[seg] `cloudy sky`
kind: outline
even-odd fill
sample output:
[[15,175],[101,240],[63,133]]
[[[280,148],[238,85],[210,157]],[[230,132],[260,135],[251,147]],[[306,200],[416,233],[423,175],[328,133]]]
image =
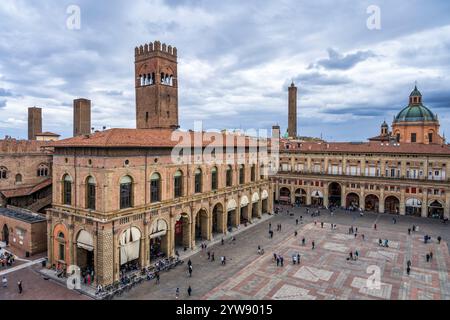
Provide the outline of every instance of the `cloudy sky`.
[[[43,1],[0,0],[0,136],[9,135],[19,138],[27,137],[27,107],[36,105],[43,108],[43,129],[69,137],[72,133],[72,100],[79,97],[90,98],[93,103],[93,127],[135,127],[134,76],[134,46],[158,39],[177,47],[179,59],[179,98],[181,128],[193,128],[195,120],[203,120],[205,129],[269,128],[277,122],[285,132],[287,124],[287,87],[293,79],[299,87],[298,117],[299,134],[339,141],[360,141],[378,134],[381,121],[391,122],[394,115],[407,104],[408,96],[417,80],[426,105],[439,115],[442,131],[450,133],[450,1],[399,0],[395,1],[265,0],[220,0],[76,1]],[[380,7],[381,30],[370,30],[367,26],[367,9],[371,4]],[[78,5],[81,11],[81,28],[73,30],[66,25],[72,14],[66,12],[70,5]]]

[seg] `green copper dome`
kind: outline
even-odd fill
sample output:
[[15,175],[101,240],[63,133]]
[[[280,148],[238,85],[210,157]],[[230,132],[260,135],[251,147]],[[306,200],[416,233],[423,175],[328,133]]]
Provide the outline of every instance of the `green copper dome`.
[[422,104],[422,95],[419,90],[415,87],[410,96],[410,101],[409,105],[399,112],[399,114],[394,118],[394,122],[407,122],[428,121],[437,121],[437,116],[432,113],[431,110]]

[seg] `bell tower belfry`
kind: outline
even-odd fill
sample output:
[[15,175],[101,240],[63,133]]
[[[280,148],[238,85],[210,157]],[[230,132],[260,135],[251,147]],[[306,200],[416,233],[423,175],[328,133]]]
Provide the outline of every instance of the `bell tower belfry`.
[[177,70],[177,48],[156,41],[145,45],[135,48],[135,80],[136,102],[136,127],[139,129],[175,129],[179,128],[178,117],[178,93]]

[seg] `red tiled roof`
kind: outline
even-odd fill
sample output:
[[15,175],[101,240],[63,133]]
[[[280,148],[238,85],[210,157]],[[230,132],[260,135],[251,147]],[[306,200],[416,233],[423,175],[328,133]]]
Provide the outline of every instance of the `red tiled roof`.
[[[115,128],[99,132],[86,136],[80,136],[53,142],[49,142],[48,146],[57,148],[66,147],[156,147],[165,147],[186,146],[193,145],[195,137],[195,133],[191,131],[187,132],[179,131],[175,131],[168,129],[119,129]],[[226,138],[233,140],[235,146],[238,141],[245,141],[248,146],[251,138],[247,137],[221,133],[203,132],[202,146],[212,145],[212,143],[216,137],[222,135],[223,141],[223,146],[227,144]],[[196,132],[196,134],[201,134],[201,132]]]
[[[450,145],[430,144],[406,143],[393,144],[389,143],[373,142],[355,143],[345,142],[321,143],[307,142],[291,143],[290,149],[286,149],[285,146],[288,142],[284,141],[280,147],[283,151],[311,153],[321,153],[325,152],[342,153],[387,153],[410,154],[423,154],[446,155],[450,155]],[[297,147],[299,143],[301,147]]]
[[10,198],[26,196],[30,195],[52,184],[52,180],[53,179],[49,178],[33,186],[30,186],[12,189],[0,191],[3,194],[5,198]]

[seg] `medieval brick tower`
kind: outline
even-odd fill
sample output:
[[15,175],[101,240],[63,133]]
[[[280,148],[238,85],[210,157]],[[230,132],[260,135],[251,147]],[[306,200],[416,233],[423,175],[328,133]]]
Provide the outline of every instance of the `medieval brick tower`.
[[36,135],[40,133],[42,133],[42,109],[40,108],[35,107],[32,107],[28,108],[28,140],[36,140]]
[[74,113],[73,122],[73,136],[88,135],[91,131],[91,101],[87,99],[75,99],[73,103],[73,115]]
[[288,90],[289,94],[288,101],[288,136],[292,138],[296,138],[297,136],[297,88],[294,83],[293,81],[292,83]]
[[178,118],[178,95],[177,72],[177,48],[155,41],[154,43],[145,44],[135,48],[135,77],[136,99],[136,125],[138,129],[153,129],[157,128],[166,129],[176,129],[179,127]]

